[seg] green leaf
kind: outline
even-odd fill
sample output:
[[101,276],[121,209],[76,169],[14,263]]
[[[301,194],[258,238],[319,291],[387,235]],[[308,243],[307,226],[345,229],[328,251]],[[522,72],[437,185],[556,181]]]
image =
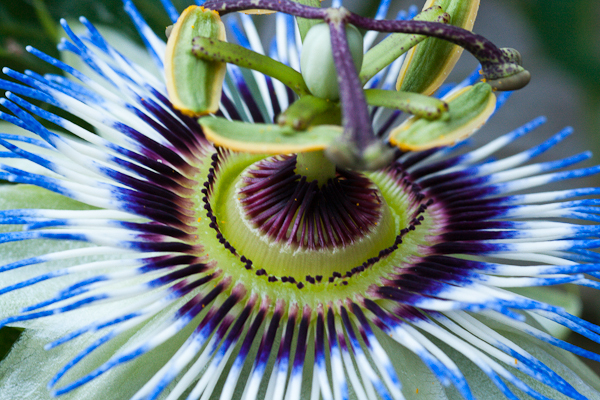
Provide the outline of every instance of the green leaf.
[[485,123],[495,109],[496,99],[490,86],[484,83],[480,83],[467,87],[443,100],[448,101],[448,112],[444,113],[442,118],[432,121],[417,117],[411,117],[390,133],[390,142],[405,151],[418,151],[441,146],[451,145],[470,136]]
[[[415,47],[407,54],[406,59],[400,72],[396,86],[397,90],[419,93],[430,95],[442,84],[462,54],[463,49],[459,46],[440,39],[430,38]],[[450,24],[468,30],[472,30],[479,6],[479,0],[428,0],[423,8],[439,5],[451,16]]]
[[224,118],[212,117],[202,117],[199,121],[207,138],[218,146],[222,146],[234,150],[257,154],[281,154],[320,150],[325,149],[342,135],[342,127],[329,125],[312,126],[300,132],[288,126],[269,124],[248,123],[237,121],[230,121]]
[[17,328],[9,327],[5,326],[5,327],[0,328],[0,361],[6,357],[14,343],[16,342],[23,331],[23,328]]

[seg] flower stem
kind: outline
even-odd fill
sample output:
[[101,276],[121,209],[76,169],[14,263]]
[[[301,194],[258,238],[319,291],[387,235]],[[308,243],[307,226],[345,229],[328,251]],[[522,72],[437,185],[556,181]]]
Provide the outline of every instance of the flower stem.
[[[364,29],[382,32],[392,32],[422,35],[439,38],[461,46],[474,55],[482,65],[482,69],[489,84],[497,90],[514,90],[522,88],[529,82],[530,74],[519,65],[520,57],[516,51],[511,49],[500,49],[484,37],[458,27],[441,23],[424,21],[374,20],[349,12],[342,7],[338,11],[343,11],[344,16],[342,24],[349,23]],[[225,15],[231,12],[257,8],[278,11],[304,18],[328,20],[330,13],[337,10],[332,8],[324,9],[302,5],[289,0],[208,0],[203,6]]]
[[441,117],[444,112],[448,111],[448,104],[438,99],[416,93],[387,90],[377,89],[367,89],[364,91],[368,105],[397,109],[429,120],[433,120]]
[[282,126],[289,126],[296,130],[304,130],[314,123],[318,124],[331,124],[340,125],[340,120],[339,105],[335,102],[310,95],[306,95],[301,97],[293,103],[277,117],[277,123]]
[[[327,150],[328,157],[338,165],[343,167],[357,169],[377,169],[389,162],[389,158],[383,155],[387,153],[383,143],[374,134],[362,85],[354,64],[346,36],[345,21],[349,13],[345,8],[338,9],[329,9],[325,20],[329,24],[333,57],[338,74],[338,83],[343,114],[342,123],[345,130],[340,142],[334,142]],[[368,153],[372,155],[377,154],[374,158],[364,156]]]
[[515,49],[501,49],[497,47],[485,37],[455,26],[436,22],[417,21],[413,20],[409,21],[374,20],[350,13],[347,22],[362,28],[382,32],[393,32],[423,35],[439,38],[461,46],[468,51],[481,63],[483,71],[488,83],[498,90],[516,90],[526,85],[529,81],[529,73],[520,66],[520,55]]
[[217,11],[221,16],[232,12],[241,11],[249,9],[261,9],[277,11],[303,18],[312,19],[324,19],[326,15],[326,9],[308,6],[296,3],[290,0],[208,0],[203,5],[205,8]]

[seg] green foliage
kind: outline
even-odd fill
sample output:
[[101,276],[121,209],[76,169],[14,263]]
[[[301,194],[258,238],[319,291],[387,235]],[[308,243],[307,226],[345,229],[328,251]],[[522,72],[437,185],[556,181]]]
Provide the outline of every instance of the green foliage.
[[0,361],[5,358],[8,353],[13,345],[18,339],[24,329],[20,328],[6,327],[2,327],[0,330]]

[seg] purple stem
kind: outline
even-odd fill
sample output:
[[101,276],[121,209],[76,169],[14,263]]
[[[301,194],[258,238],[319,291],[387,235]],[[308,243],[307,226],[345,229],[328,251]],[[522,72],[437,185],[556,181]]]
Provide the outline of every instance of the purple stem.
[[207,0],[202,7],[217,11],[221,16],[232,12],[253,9],[262,9],[282,12],[288,14],[304,18],[313,19],[324,19],[326,15],[326,9],[317,8],[304,5],[288,0]]
[[[458,27],[437,22],[388,20],[374,20],[349,12],[342,7],[337,11],[343,14],[343,23],[350,23],[367,30],[373,30],[381,32],[394,32],[423,35],[439,38],[461,46],[474,55],[482,65],[483,72],[488,80],[495,81],[490,84],[500,90],[513,90],[525,86],[529,80],[529,73],[521,68],[518,53],[511,49],[500,49],[484,37]],[[204,7],[217,11],[222,14],[249,9],[265,9],[282,12],[303,18],[328,20],[328,16],[336,9],[322,9],[299,4],[289,0],[209,0],[204,3]],[[512,76],[511,80],[505,79]],[[504,79],[504,83],[500,80]]]
[[373,131],[366,101],[361,82],[355,67],[346,36],[345,25],[342,19],[337,19],[327,21],[330,27],[331,41],[333,56],[337,72],[337,77],[343,114],[342,122],[344,127],[344,140],[352,142],[359,154],[370,145],[378,140],[375,136]]
[[481,64],[486,76],[493,79],[502,76],[510,75],[512,71],[508,70],[509,66],[505,64],[512,64],[517,73],[518,63],[487,39],[482,36],[461,28],[452,25],[436,22],[417,21],[413,20],[406,21],[394,20],[375,20],[358,15],[350,12],[346,22],[368,30],[375,30],[381,32],[393,32],[423,35],[442,39],[458,45],[470,52]]

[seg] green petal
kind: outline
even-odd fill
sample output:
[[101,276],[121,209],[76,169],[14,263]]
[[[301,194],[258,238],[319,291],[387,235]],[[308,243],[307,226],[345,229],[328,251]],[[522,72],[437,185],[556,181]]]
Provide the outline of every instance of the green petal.
[[[440,39],[430,38],[410,50],[400,72],[396,86],[397,90],[413,92],[429,95],[435,92],[447,77],[462,54],[463,49],[459,46]],[[451,16],[450,24],[470,31],[473,27],[479,6],[479,0],[428,0],[423,9],[438,5]]]
[[[127,56],[130,60],[134,60],[137,64],[143,66],[149,72],[156,77],[162,82],[164,78],[156,66],[147,49],[120,31],[104,25],[94,23],[94,27],[98,30],[104,39],[119,52]],[[60,56],[61,60],[87,76],[93,79],[98,76],[79,56],[69,51],[62,51]],[[88,29],[76,20],[68,20],[69,26],[77,36],[81,35],[85,36]],[[106,89],[118,94],[122,94],[110,85],[106,85],[104,79],[97,79]],[[67,74],[68,78],[72,76]],[[75,81],[80,82],[73,78]]]
[[[0,364],[0,400],[26,399],[31,400],[51,399],[50,391],[45,387],[59,369],[71,360],[93,341],[109,331],[93,334],[89,334],[47,351],[43,349],[44,345],[82,325],[80,318],[89,313],[98,318],[117,311],[123,306],[120,302],[112,304],[92,307],[62,315],[45,318],[49,325],[41,329],[26,329],[15,344],[9,354]],[[118,366],[70,393],[59,398],[67,400],[76,399],[94,400],[119,399],[128,399],[152,377],[168,360],[182,344],[197,324],[197,319],[180,333],[151,352],[129,362]],[[169,310],[164,310],[162,314],[108,342],[83,360],[55,386],[59,388],[86,374],[102,364],[121,349],[127,348],[141,340],[169,318],[173,309],[182,305],[189,298],[184,298],[173,304]],[[167,397],[165,392],[160,398]]]
[[[564,308],[566,312],[576,316],[581,316],[583,306],[578,287],[573,285],[569,285],[562,287],[536,287],[510,288],[511,291],[529,298]],[[538,314],[530,314],[544,329],[553,336],[565,340],[571,331],[564,326],[537,315]]]
[[[38,187],[27,185],[0,185],[0,210],[25,208],[26,209],[59,209],[78,210],[91,209],[91,207]],[[10,315],[15,315],[25,306],[44,300],[53,295],[71,281],[82,279],[80,274],[78,277],[63,278],[45,281],[27,288],[11,292],[0,296],[0,319]],[[27,240],[0,244],[0,265],[27,258],[53,252],[88,246],[79,242],[56,240]],[[58,261],[20,268],[2,273],[2,280],[0,287],[8,286],[58,268],[64,261]],[[36,326],[43,320],[35,320],[24,323],[19,323],[18,326]],[[8,227],[4,225],[0,230],[2,232],[21,230],[19,226]]]
[[[600,380],[585,364],[572,354],[525,335],[497,328],[498,332],[542,362],[568,382],[578,391],[591,400],[600,399],[600,394],[595,388]],[[479,400],[496,400],[505,398],[498,389],[480,369],[462,355],[442,344],[441,346],[461,370],[468,381],[475,398]],[[551,388],[520,372],[501,363],[506,369],[533,389],[553,400],[565,400],[570,399]],[[447,388],[448,399],[457,400],[464,400],[454,388]],[[518,399],[532,399],[512,386],[508,385]]]
[[443,99],[448,103],[448,111],[439,119],[431,121],[423,118],[413,117],[407,120],[390,133],[390,142],[404,151],[419,151],[437,147],[451,145],[470,136],[484,124],[495,109],[496,99],[490,86],[484,83],[480,83],[466,88]]
[[[27,171],[33,174],[48,175],[57,176],[52,172],[38,164],[22,158],[2,158],[1,162],[12,167]],[[24,136],[40,140],[40,137],[28,131],[9,123],[0,122],[0,133]],[[50,155],[56,158],[64,158],[64,156],[55,151],[22,142],[20,142],[16,145],[24,150],[29,151],[42,156]],[[4,148],[0,143],[0,152],[6,152],[11,151]]]

